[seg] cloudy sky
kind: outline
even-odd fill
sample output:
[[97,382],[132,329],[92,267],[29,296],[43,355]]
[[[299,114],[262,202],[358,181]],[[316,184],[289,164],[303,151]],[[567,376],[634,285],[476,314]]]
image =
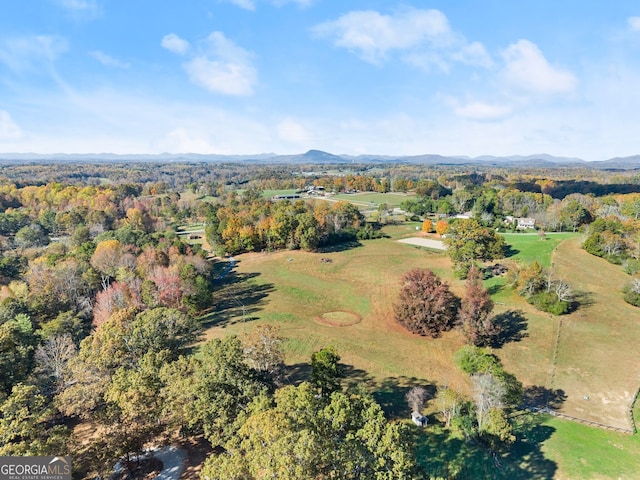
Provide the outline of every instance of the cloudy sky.
[[594,160],[640,154],[640,4],[635,0],[598,1],[594,0],[457,0],[393,2],[378,0],[30,0],[4,2],[0,19],[0,152],[87,153],[300,153],[313,148],[340,154],[384,154],[503,155],[544,153]]

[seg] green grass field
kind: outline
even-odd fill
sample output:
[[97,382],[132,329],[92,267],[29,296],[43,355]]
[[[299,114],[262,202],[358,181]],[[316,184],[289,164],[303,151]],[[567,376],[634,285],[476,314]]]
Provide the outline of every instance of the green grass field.
[[[246,332],[261,322],[281,326],[292,382],[308,375],[310,354],[327,345],[335,345],[347,366],[349,382],[367,382],[387,413],[403,419],[408,414],[403,397],[410,385],[432,386],[444,384],[468,393],[468,379],[452,364],[452,354],[465,343],[458,331],[450,332],[435,340],[409,334],[394,322],[392,308],[399,289],[398,280],[403,273],[415,267],[429,268],[451,283],[453,290],[461,295],[463,282],[451,278],[451,262],[441,253],[425,251],[394,241],[415,234],[415,224],[390,225],[384,229],[389,238],[362,242],[362,246],[317,254],[299,251],[239,255],[236,270],[220,287],[216,311],[207,317],[207,338]],[[633,359],[640,336],[639,312],[623,302],[616,287],[625,277],[620,268],[579,249],[580,238],[573,234],[551,235],[541,241],[537,235],[509,234],[504,236],[515,252],[512,258],[528,262],[534,259],[551,266],[584,296],[585,306],[564,318],[554,378],[553,353],[559,320],[539,312],[503,284],[503,278],[487,280],[496,302],[496,313],[520,310],[524,319],[512,341],[494,351],[526,387],[552,388],[564,394],[559,409],[574,416],[623,426],[630,403],[638,385],[639,363]],[[497,468],[486,452],[433,426],[417,437],[419,460],[435,474],[459,473],[462,478],[632,478],[631,472],[640,471],[640,441],[634,436],[601,430],[551,417],[536,416],[538,420],[500,461],[503,467]],[[317,321],[320,315],[341,311],[354,312],[362,321],[352,326],[333,326]],[[435,405],[431,403],[426,408],[434,419]],[[332,263],[319,261],[328,257]]]
[[[270,198],[276,195],[292,195],[297,193],[299,191],[296,189],[267,189],[262,191],[262,198]],[[243,189],[236,190],[236,194],[241,196],[245,190]]]
[[381,204],[386,204],[391,208],[399,207],[401,203],[409,199],[415,198],[415,194],[407,193],[389,193],[363,192],[362,193],[348,194],[337,194],[330,197],[331,199],[338,200],[344,200],[360,207],[366,207],[377,208]]
[[536,260],[545,267],[551,266],[551,257],[552,253],[561,242],[569,238],[573,238],[581,234],[571,233],[551,233],[547,234],[544,240],[541,240],[537,233],[507,233],[502,234],[508,244],[515,253],[510,259],[523,262],[528,264]]
[[637,479],[640,471],[640,438],[639,434],[631,435],[593,428],[582,424],[552,417],[547,417],[542,424],[552,430],[549,438],[542,443],[542,453],[557,464],[557,478],[564,479]]

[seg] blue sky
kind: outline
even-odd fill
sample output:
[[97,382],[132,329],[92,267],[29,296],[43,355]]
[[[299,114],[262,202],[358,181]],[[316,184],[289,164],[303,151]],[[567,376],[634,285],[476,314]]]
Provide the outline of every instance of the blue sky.
[[313,148],[340,154],[383,154],[504,155],[543,153],[597,160],[640,153],[640,5],[637,1],[457,0],[399,2],[350,0],[30,0],[4,2],[0,19],[0,152],[89,153],[300,153]]

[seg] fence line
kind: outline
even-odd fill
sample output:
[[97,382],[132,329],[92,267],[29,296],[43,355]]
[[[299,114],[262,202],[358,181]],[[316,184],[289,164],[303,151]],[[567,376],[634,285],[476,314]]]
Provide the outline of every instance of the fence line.
[[[550,392],[552,391],[555,379],[556,370],[557,366],[557,359],[559,347],[560,337],[562,325],[562,319],[560,316],[558,319],[558,327],[557,331],[553,350],[552,355],[552,365],[549,383],[549,389],[545,403],[545,408],[549,409]],[[553,319],[557,318],[552,315],[549,316]]]
[[640,394],[640,387],[638,387],[629,408],[629,418],[633,431],[633,433],[637,433],[637,428],[634,416],[633,410],[637,401],[638,397]]
[[563,321],[561,317],[557,317],[550,315],[551,318],[557,318],[558,322],[558,326],[552,356],[552,365],[549,382],[549,389],[544,407],[534,407],[526,406],[525,408],[530,411],[546,413],[557,417],[600,428],[630,434],[636,434],[637,430],[633,413],[633,409],[640,393],[640,387],[638,388],[629,408],[628,413],[631,428],[626,428],[609,425],[594,421],[571,416],[554,410],[549,407],[550,393],[553,389],[557,367],[557,360]]
[[547,407],[543,407],[525,406],[524,408],[529,411],[535,413],[545,413],[557,417],[600,428],[603,429],[615,431],[628,434],[632,434],[636,433],[635,429],[613,426],[590,420],[580,418],[559,412]]

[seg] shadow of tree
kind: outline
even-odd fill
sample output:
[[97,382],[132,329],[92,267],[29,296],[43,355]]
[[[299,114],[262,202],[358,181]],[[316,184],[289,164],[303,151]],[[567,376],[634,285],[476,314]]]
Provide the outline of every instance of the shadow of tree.
[[[344,377],[341,383],[344,388],[351,388],[361,384],[371,387],[374,383],[372,377],[364,370],[356,368],[352,365],[339,363],[342,368],[344,373]],[[311,380],[311,366],[310,359],[308,363],[298,363],[291,365],[285,366],[285,384],[298,385],[303,382]]]
[[507,343],[520,341],[528,336],[526,332],[528,325],[527,320],[522,311],[518,310],[508,310],[508,311],[498,314],[494,318],[494,323],[496,328],[499,333],[495,336],[493,338],[490,346],[494,348],[500,348]]
[[558,409],[566,400],[567,396],[563,389],[552,389],[542,386],[529,386],[524,389],[522,403],[528,407],[548,407],[552,409]]
[[285,366],[284,377],[284,383],[288,385],[298,385],[305,381],[310,381],[311,377],[311,367],[310,363],[295,363],[297,364],[289,365]]
[[594,294],[592,292],[584,291],[574,291],[574,300],[571,306],[571,311],[575,311],[579,308],[587,308],[592,306],[596,303],[594,298]]
[[439,426],[433,426],[424,430],[415,430],[414,441],[418,462],[427,478],[468,479],[494,479],[501,480],[522,479],[526,480],[554,478],[557,470],[557,463],[546,458],[540,448],[540,444],[551,436],[556,429],[540,423],[541,416],[526,415],[524,419],[520,419],[516,429],[517,439],[515,443],[502,451],[493,451],[477,441],[466,440]]
[[270,283],[261,284],[251,280],[261,275],[257,273],[240,273],[230,272],[221,282],[222,286],[214,292],[215,305],[213,311],[203,318],[203,328],[209,328],[215,326],[224,327],[238,323],[255,320],[254,314],[262,309],[268,296],[274,289],[274,285]]
[[490,296],[491,295],[492,296],[498,293],[504,289],[505,287],[504,285],[500,284],[493,284],[495,285],[491,285],[487,290]]
[[379,403],[388,419],[405,419],[410,418],[411,410],[407,403],[406,396],[409,391],[414,387],[423,387],[426,391],[425,404],[434,399],[437,391],[436,385],[424,382],[426,381],[412,377],[399,376],[401,377],[388,377],[380,382],[372,384],[374,399]]
[[505,258],[509,258],[514,256],[521,252],[517,249],[507,244],[507,245],[504,250],[504,254]]
[[341,252],[353,249],[362,246],[362,243],[356,240],[350,240],[342,242],[328,245],[322,246],[316,249],[316,253],[326,253]]

